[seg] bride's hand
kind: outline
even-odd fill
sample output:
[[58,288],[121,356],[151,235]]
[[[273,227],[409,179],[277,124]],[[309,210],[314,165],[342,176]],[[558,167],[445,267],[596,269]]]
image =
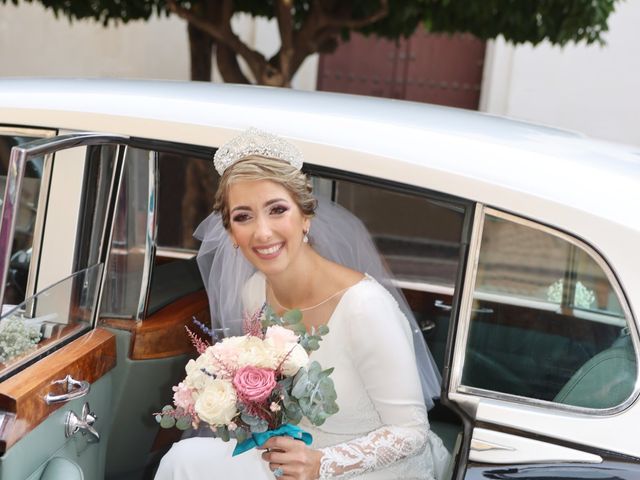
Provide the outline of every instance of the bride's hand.
[[281,436],[271,438],[261,447],[268,450],[262,453],[262,458],[268,462],[271,470],[275,471],[279,468],[282,475],[278,477],[281,480],[314,480],[319,477],[320,465],[322,454],[320,451],[309,448],[304,442],[289,437]]

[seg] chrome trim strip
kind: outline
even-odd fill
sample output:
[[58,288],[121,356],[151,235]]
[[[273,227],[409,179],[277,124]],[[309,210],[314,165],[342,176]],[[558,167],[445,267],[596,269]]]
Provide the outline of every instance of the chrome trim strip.
[[[40,253],[43,241],[44,223],[48,206],[47,198],[48,199],[53,170],[53,154],[47,154],[44,159],[44,167],[38,199],[32,246],[32,253],[25,293],[25,299],[32,297],[36,293],[37,283],[37,277],[39,269],[40,259]],[[25,310],[28,316],[32,317],[35,306],[32,302]]]
[[477,267],[484,222],[484,205],[478,203],[475,210],[466,269],[463,290],[460,301],[458,331],[455,342],[450,386],[449,393],[455,393],[458,389],[461,382],[467,343],[470,318],[473,302],[473,289],[477,272]]
[[166,247],[156,245],[156,256],[160,256],[164,257],[184,260],[188,260],[193,258],[197,256],[198,250],[196,249],[192,249],[173,247]]
[[136,320],[140,321],[145,318],[149,301],[152,275],[152,269],[154,264],[156,251],[156,241],[157,231],[156,227],[157,207],[158,177],[158,153],[154,151],[149,151],[148,174],[148,187],[147,224],[145,242],[145,253],[142,274],[140,294],[136,316]]
[[[479,256],[479,244],[476,251],[471,250],[467,272],[473,271],[473,282],[469,283],[470,277],[466,278],[463,294],[463,302],[466,308],[461,310],[462,317],[460,323],[463,332],[457,339],[455,349],[451,388],[455,392],[502,401],[514,402],[547,409],[601,417],[614,415],[619,413],[633,404],[640,394],[640,341],[637,324],[623,291],[612,269],[600,254],[585,242],[566,233],[527,219],[489,207],[483,207],[482,225],[486,215],[490,215],[547,233],[570,243],[585,251],[600,267],[609,281],[619,301],[628,324],[636,359],[637,373],[633,392],[624,402],[617,406],[604,409],[598,409],[574,406],[564,404],[461,385],[462,370],[464,363],[470,320],[470,307],[472,303]],[[475,245],[475,224],[471,245]]]
[[6,281],[10,260],[17,214],[18,203],[22,184],[22,180],[28,154],[25,149],[18,147],[13,147],[11,151],[6,180],[0,229],[0,303],[4,303],[4,296]]
[[[94,327],[99,321],[102,305],[104,289],[109,270],[109,265],[111,258],[111,253],[115,223],[114,219],[117,211],[123,186],[123,181],[126,164],[128,146],[120,144],[117,148],[111,187],[109,197],[109,206],[105,218],[105,223],[103,227],[103,242],[100,248],[100,259],[104,261],[103,273],[97,297],[97,312]],[[110,228],[107,233],[107,226],[110,221]]]
[[397,288],[431,293],[453,297],[454,292],[454,286],[446,286],[427,282],[408,280],[393,279],[392,284]]
[[470,446],[470,450],[481,452],[494,450],[511,451],[515,451],[516,449],[512,447],[500,445],[490,442],[476,439],[472,438]]

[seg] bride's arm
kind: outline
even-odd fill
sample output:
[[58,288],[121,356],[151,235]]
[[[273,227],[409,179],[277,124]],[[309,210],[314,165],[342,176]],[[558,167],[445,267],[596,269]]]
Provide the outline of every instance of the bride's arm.
[[345,343],[350,349],[350,354],[384,426],[353,440],[321,449],[320,478],[349,477],[388,466],[402,459],[418,454],[426,447],[429,426],[417,369],[409,324],[389,293],[378,287],[372,295],[366,295],[355,302],[349,317],[344,319],[349,323],[349,337]]

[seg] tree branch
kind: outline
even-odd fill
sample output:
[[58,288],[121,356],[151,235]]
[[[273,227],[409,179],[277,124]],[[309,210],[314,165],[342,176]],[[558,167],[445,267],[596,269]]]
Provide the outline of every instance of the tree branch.
[[292,9],[293,7],[292,0],[277,0],[276,5],[276,15],[281,41],[281,47],[277,55],[279,60],[280,73],[287,84],[283,86],[289,86],[294,72],[291,71],[291,62],[294,52],[294,47],[293,38],[294,34],[293,15]]
[[166,5],[168,10],[174,13],[188,22],[196,28],[208,34],[215,39],[218,43],[226,46],[237,54],[244,58],[255,77],[258,79],[262,77],[262,72],[268,68],[267,60],[263,55],[247,46],[232,30],[230,24],[231,17],[233,14],[233,4],[232,0],[223,0],[222,7],[222,15],[219,24],[215,24],[201,18],[189,10],[178,5],[175,0],[167,0]]
[[[310,11],[301,27],[294,35],[294,42],[295,48],[290,68],[291,72],[295,73],[309,54],[318,53],[329,41],[337,44],[342,28],[359,29],[376,22],[389,14],[389,0],[380,0],[380,8],[375,12],[367,17],[355,19],[349,16],[340,16],[336,13],[330,14],[325,11],[322,0],[313,0]],[[335,6],[344,7],[345,2],[335,2]]]
[[346,17],[343,17],[327,14],[324,10],[320,1],[317,0],[313,2],[314,7],[317,11],[320,18],[320,25],[324,28],[337,28],[339,29],[346,28],[354,30],[359,29],[374,23],[388,15],[389,11],[389,0],[380,0],[380,8],[372,14],[366,17],[356,19],[350,16]]

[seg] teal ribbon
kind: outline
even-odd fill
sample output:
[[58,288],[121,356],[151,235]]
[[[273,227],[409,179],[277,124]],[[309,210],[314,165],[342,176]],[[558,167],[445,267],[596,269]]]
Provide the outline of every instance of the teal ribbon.
[[303,441],[306,445],[310,445],[312,442],[312,435],[295,425],[289,424],[282,424],[279,428],[259,433],[254,433],[246,440],[237,444],[233,452],[232,456],[235,456],[262,445],[273,436],[288,436],[295,439]]

